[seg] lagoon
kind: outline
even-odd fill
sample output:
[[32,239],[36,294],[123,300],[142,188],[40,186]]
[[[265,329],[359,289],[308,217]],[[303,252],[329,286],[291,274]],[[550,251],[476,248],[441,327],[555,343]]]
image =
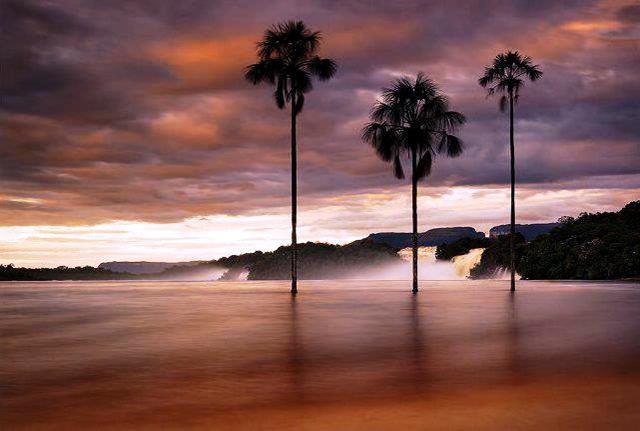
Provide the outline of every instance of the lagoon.
[[640,284],[617,282],[519,282],[516,294],[509,294],[507,281],[423,281],[419,295],[411,295],[408,281],[300,281],[300,294],[293,300],[288,291],[289,282],[76,282],[0,283],[0,328],[2,340],[0,365],[1,405],[0,426],[4,429],[303,429],[307,430],[472,429],[626,429],[640,422]]

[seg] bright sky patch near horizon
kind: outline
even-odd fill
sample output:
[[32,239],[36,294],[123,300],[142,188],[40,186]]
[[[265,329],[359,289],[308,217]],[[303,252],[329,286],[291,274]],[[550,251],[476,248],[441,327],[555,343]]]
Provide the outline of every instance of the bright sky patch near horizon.
[[538,83],[527,83],[516,109],[516,145],[518,186],[518,223],[548,222],[584,211],[616,210],[640,195],[640,5],[631,1],[496,1],[488,11],[486,2],[401,1],[392,2],[274,1],[266,7],[256,0],[227,2],[150,0],[101,2],[75,0],[37,1],[5,1],[0,6],[2,43],[0,91],[0,262],[27,266],[94,265],[107,260],[197,260],[256,250],[270,250],[289,241],[289,125],[287,112],[276,109],[269,86],[254,87],[243,81],[243,67],[255,61],[254,44],[271,23],[298,18],[325,35],[320,54],[337,59],[340,68],[334,80],[316,84],[299,119],[300,239],[343,243],[378,231],[410,231],[409,184],[395,180],[390,171],[359,138],[359,132],[381,88],[398,76],[424,71],[435,80],[469,121],[460,133],[467,150],[459,159],[437,159],[432,176],[420,185],[420,230],[445,226],[472,226],[483,231],[508,221],[508,122],[494,98],[488,99],[476,80],[496,53],[516,48],[539,63],[545,74]]

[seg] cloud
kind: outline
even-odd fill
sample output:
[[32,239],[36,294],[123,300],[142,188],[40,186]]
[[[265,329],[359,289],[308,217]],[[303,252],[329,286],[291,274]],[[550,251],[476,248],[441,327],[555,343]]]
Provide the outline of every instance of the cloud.
[[[627,179],[640,175],[640,106],[637,6],[609,1],[554,1],[438,2],[406,1],[387,3],[316,1],[274,1],[266,9],[258,2],[159,1],[93,2],[62,0],[51,3],[2,1],[2,104],[0,108],[0,221],[4,226],[68,225],[82,226],[119,220],[156,223],[178,223],[191,217],[286,212],[289,199],[289,114],[276,108],[268,86],[253,87],[242,80],[243,68],[254,60],[255,44],[266,27],[284,18],[300,18],[324,32],[322,54],[336,58],[340,66],[336,79],[315,85],[299,121],[301,205],[315,210],[335,199],[406,193],[406,184],[395,180],[388,169],[359,138],[360,129],[381,88],[397,77],[423,70],[435,79],[450,97],[453,108],[466,114],[469,122],[460,133],[468,148],[460,159],[438,159],[432,176],[423,184],[426,191],[504,186],[508,181],[507,119],[477,84],[478,75],[496,53],[514,47],[534,57],[546,73],[540,83],[527,84],[516,112],[518,179],[523,188],[583,190],[611,188],[611,182],[619,181],[625,190],[638,190],[638,183]],[[369,231],[380,222],[371,215]],[[594,194],[582,193],[583,199],[595,199]],[[378,201],[365,199],[374,209]],[[545,199],[560,199],[551,193]]]

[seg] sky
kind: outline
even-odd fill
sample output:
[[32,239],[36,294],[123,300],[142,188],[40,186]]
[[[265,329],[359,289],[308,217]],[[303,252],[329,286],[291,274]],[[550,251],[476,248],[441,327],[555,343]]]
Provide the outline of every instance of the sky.
[[526,84],[516,108],[517,208],[518,223],[548,222],[585,211],[611,211],[640,198],[640,6],[631,0],[566,1],[287,1],[135,0],[102,2],[73,0],[45,1],[5,0],[0,3],[0,262],[24,266],[93,265],[110,260],[201,260],[260,249],[267,251],[289,242],[289,113],[276,108],[269,86],[253,86],[243,80],[244,67],[256,61],[255,45],[267,27],[278,22],[298,18],[323,35],[321,55],[335,59],[340,68],[334,80],[316,83],[299,118],[299,240],[343,243],[380,231],[411,231],[410,184],[395,179],[389,169],[360,138],[360,131],[382,88],[398,77],[424,71],[449,97],[452,108],[465,114],[468,122],[459,133],[465,144],[465,153],[457,159],[437,158],[432,175],[420,184],[419,230],[447,226],[472,226],[481,231],[509,221],[508,119],[476,81],[495,55],[511,48],[532,57],[545,73],[541,81]]

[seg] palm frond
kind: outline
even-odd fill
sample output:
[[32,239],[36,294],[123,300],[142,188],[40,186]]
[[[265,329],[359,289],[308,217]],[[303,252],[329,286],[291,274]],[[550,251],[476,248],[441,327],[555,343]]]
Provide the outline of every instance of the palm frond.
[[405,177],[401,161],[400,160],[399,155],[396,155],[393,160],[393,168],[394,176],[398,179],[404,179]]
[[433,161],[433,157],[431,151],[425,151],[422,155],[416,167],[416,171],[414,172],[415,180],[418,181],[430,175]]
[[392,129],[388,126],[381,123],[372,122],[365,125],[362,131],[362,140],[368,143],[373,147],[380,159],[386,162],[391,162],[394,157],[399,153],[397,145],[397,137]]
[[286,78],[281,76],[279,76],[277,80],[277,84],[276,89],[274,92],[274,97],[276,101],[276,104],[279,109],[283,109],[285,105],[285,102],[287,98],[287,92],[285,88]]
[[370,116],[373,121],[383,122],[387,122],[391,124],[397,125],[401,124],[404,111],[401,104],[390,104],[379,102],[375,104],[370,113]]
[[542,77],[543,73],[540,69],[538,65],[532,65],[526,69],[526,73],[528,78],[532,81],[536,81]]
[[302,69],[297,69],[293,71],[291,78],[292,86],[295,86],[295,89],[291,87],[291,91],[295,91],[299,92],[304,93],[310,92],[313,88],[312,79],[310,73]]
[[245,74],[245,79],[254,85],[256,85],[262,82],[275,83],[276,71],[269,62],[261,61],[261,62],[250,65],[246,67]]
[[438,93],[438,88],[436,84],[422,72],[419,72],[413,85],[413,92],[414,96],[418,99],[430,99],[435,98]]
[[454,135],[446,134],[446,152],[447,156],[452,158],[460,156],[462,154],[464,147],[462,140],[455,136]]
[[304,106],[305,98],[304,93],[300,92],[296,94],[296,98],[294,108],[294,112],[297,116],[302,110]]
[[306,65],[309,72],[314,75],[318,77],[321,81],[325,81],[331,79],[335,74],[337,70],[337,65],[335,61],[329,58],[320,58],[319,56],[315,56],[308,60]]
[[452,131],[466,123],[466,117],[461,113],[454,111],[446,111],[438,114],[435,119],[437,127],[446,131]]
[[507,108],[507,104],[508,100],[506,95],[502,95],[499,100],[499,108],[501,112],[505,112]]

